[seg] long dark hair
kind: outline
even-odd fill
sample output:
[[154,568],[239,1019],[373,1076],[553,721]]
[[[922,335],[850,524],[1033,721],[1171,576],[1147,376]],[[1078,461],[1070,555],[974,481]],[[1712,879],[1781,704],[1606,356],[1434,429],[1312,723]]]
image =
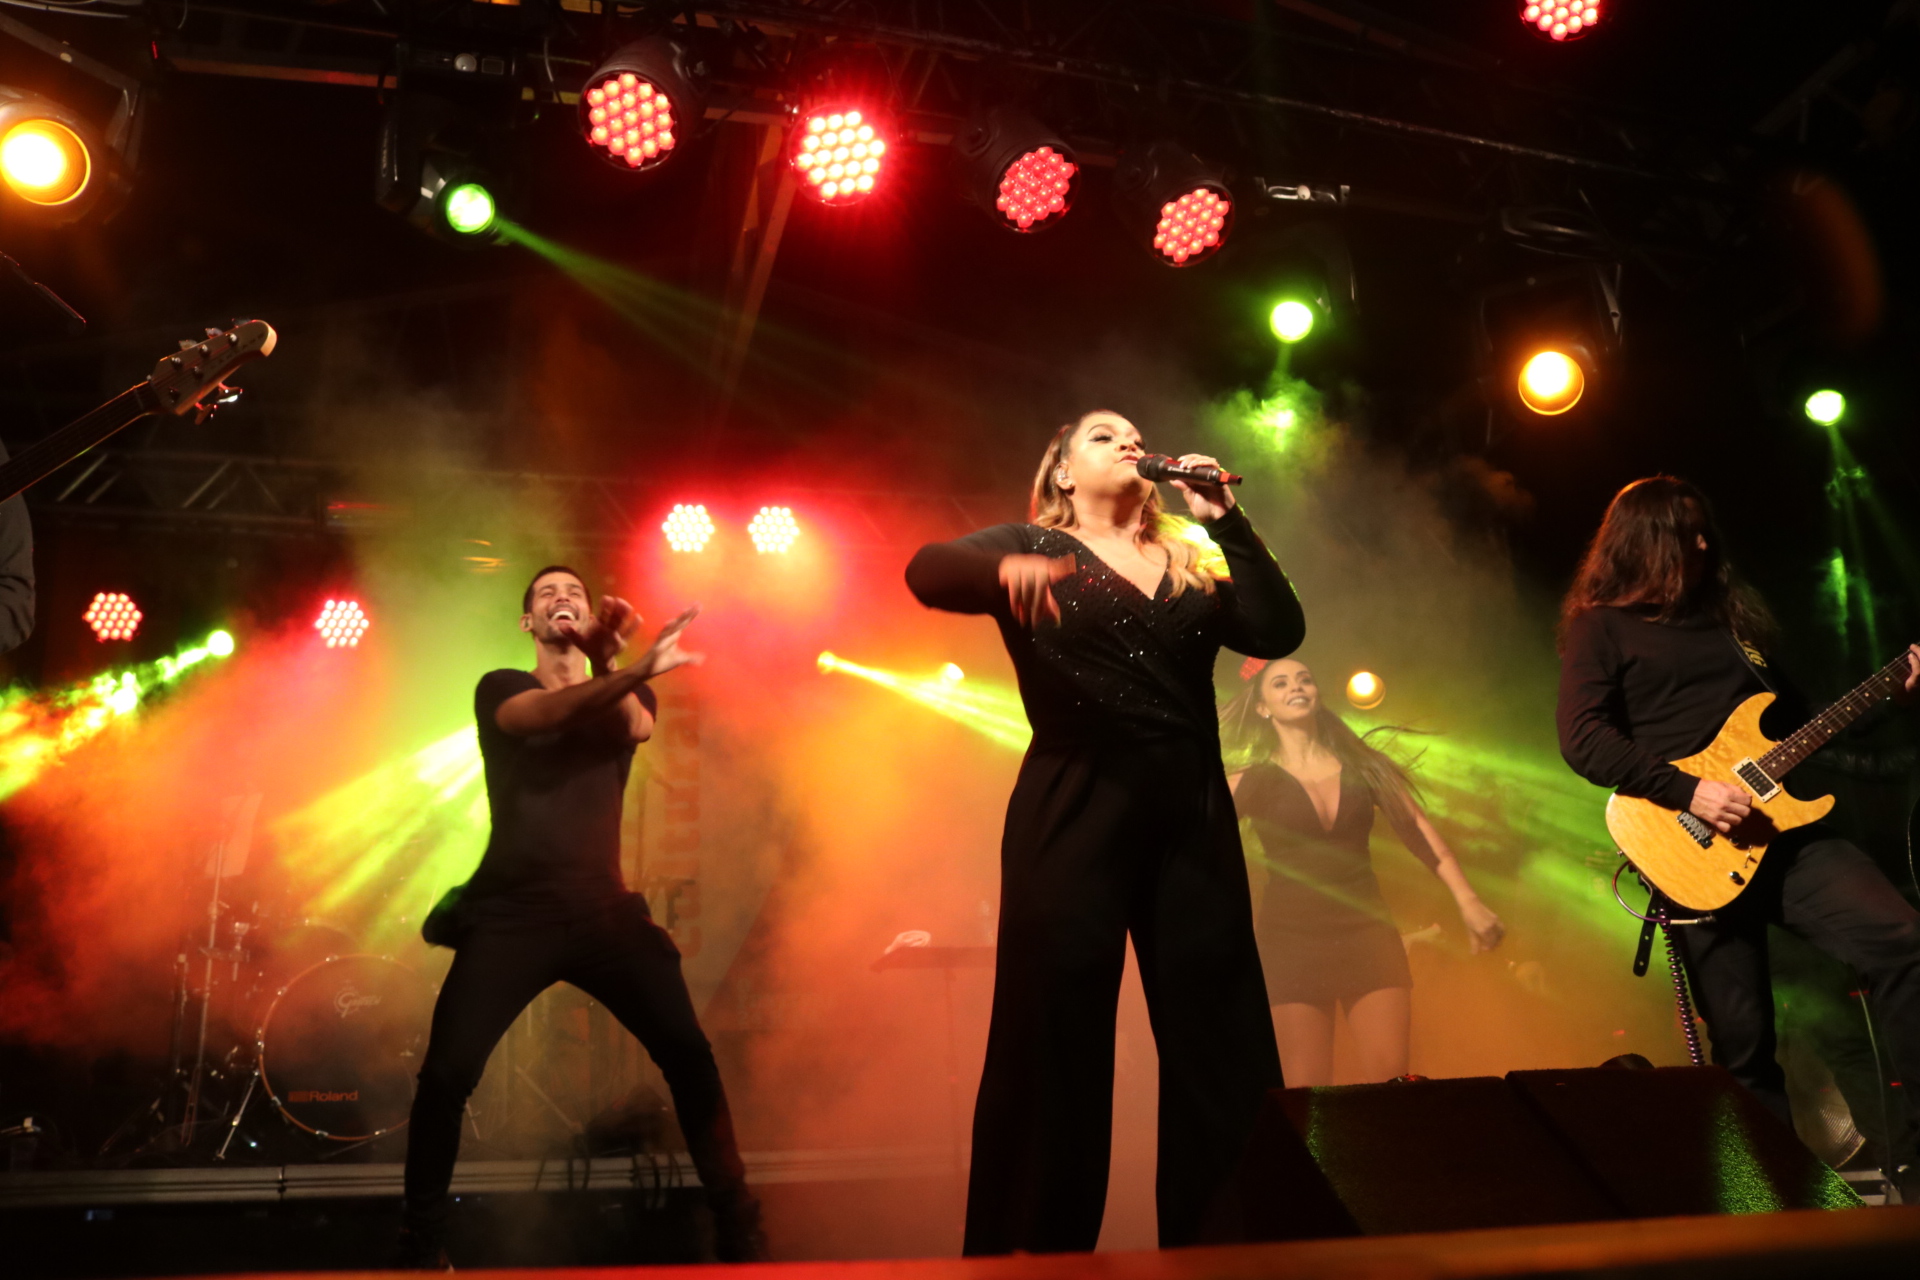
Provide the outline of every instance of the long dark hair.
[[[1690,482],[1658,474],[1626,485],[1613,499],[1583,559],[1561,609],[1561,636],[1573,619],[1594,608],[1606,606],[1640,608],[1658,622],[1707,617],[1731,629],[1739,639],[1760,648],[1774,635],[1775,622],[1760,596],[1743,582],[1723,553],[1724,541],[1706,495]],[[1700,537],[1706,541],[1702,571],[1692,585],[1687,582],[1687,553]]]
[[[1424,860],[1433,854],[1415,816],[1422,793],[1409,768],[1383,749],[1412,731],[1403,726],[1378,726],[1360,735],[1322,700],[1318,701],[1307,727],[1313,740],[1340,761],[1343,770],[1362,781],[1402,842]],[[1284,658],[1261,663],[1247,662],[1242,672],[1253,671],[1244,688],[1222,707],[1219,714],[1222,742],[1229,769],[1241,769],[1270,758],[1278,746],[1278,733],[1271,720],[1258,714],[1263,678],[1274,663]]]

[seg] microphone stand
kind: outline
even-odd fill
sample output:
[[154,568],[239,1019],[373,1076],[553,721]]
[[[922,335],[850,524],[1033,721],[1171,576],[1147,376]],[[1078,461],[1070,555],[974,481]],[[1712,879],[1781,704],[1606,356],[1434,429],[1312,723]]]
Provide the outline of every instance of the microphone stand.
[[86,326],[87,320],[49,287],[35,279],[17,260],[0,250],[0,267],[18,279],[51,308],[64,318],[69,335],[78,335]]

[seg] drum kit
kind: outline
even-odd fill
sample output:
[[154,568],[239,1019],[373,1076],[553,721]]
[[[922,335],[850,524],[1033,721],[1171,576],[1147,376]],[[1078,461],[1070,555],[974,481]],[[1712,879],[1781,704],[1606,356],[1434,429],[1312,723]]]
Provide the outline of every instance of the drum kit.
[[435,988],[422,975],[389,957],[363,951],[349,932],[333,922],[259,904],[239,912],[225,902],[245,866],[257,795],[228,802],[224,833],[206,863],[211,884],[204,934],[195,929],[197,946],[183,946],[175,961],[172,1067],[163,1094],[142,1112],[150,1118],[141,1152],[189,1152],[218,1142],[211,1158],[225,1160],[248,1118],[277,1113],[289,1131],[335,1155],[404,1127],[428,1033]]
[[[193,904],[173,964],[171,1068],[158,1095],[133,1112],[100,1152],[119,1161],[166,1162],[237,1157],[302,1162],[340,1157],[405,1128],[427,1041],[437,987],[417,970],[361,944],[348,920],[310,915],[305,895],[275,893],[272,873],[245,875],[259,796],[223,801],[205,859],[194,858],[183,900]],[[555,989],[543,995],[506,1036],[466,1116],[473,1132],[496,1150],[548,1150],[556,1140],[571,1150],[586,1138],[632,1147],[634,1134],[600,1134],[602,1114],[644,1072],[637,1047],[584,996]],[[361,904],[378,920],[380,903]],[[643,1145],[659,1145],[651,1129]]]

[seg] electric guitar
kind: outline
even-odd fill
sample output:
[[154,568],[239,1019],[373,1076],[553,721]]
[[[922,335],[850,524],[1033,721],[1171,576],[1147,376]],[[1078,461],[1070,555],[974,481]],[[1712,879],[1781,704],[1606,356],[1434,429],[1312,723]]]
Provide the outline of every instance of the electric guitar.
[[1905,649],[1893,661],[1777,744],[1763,736],[1759,726],[1761,715],[1776,699],[1768,692],[1748,698],[1730,716],[1712,743],[1702,752],[1672,764],[1699,778],[1732,783],[1748,792],[1752,807],[1749,816],[1725,835],[1687,810],[1677,812],[1647,800],[1616,794],[1608,802],[1605,818],[1610,834],[1635,867],[1675,904],[1697,911],[1713,911],[1733,901],[1753,879],[1770,844],[1783,833],[1818,820],[1834,807],[1833,796],[1803,801],[1788,794],[1781,784],[1786,774],[1905,683],[1909,670],[1909,653]]
[[[241,322],[225,332],[209,331],[204,340],[181,342],[179,352],[160,358],[148,378],[100,407],[29,446],[17,456],[0,465],[0,500],[13,497],[141,418],[151,415],[183,416],[191,411],[200,422],[234,394],[223,382],[245,363],[272,354],[278,337],[273,328],[263,320]],[[206,400],[214,392],[227,392],[226,397]]]

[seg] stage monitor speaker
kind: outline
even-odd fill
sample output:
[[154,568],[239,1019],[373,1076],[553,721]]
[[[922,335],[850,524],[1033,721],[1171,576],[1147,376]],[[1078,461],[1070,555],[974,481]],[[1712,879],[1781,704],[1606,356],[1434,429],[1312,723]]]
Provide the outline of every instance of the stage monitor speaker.
[[1678,1067],[1636,1071],[1604,1069],[1513,1072],[1506,1082],[1525,1098],[1629,1218],[1859,1207],[1861,1201],[1838,1175],[1809,1151],[1792,1130],[1719,1067]]
[[1858,1206],[1857,1196],[1721,1068],[1687,1068],[1515,1072],[1507,1076],[1275,1091],[1269,1094],[1239,1171],[1213,1210],[1207,1234],[1212,1242],[1267,1241],[1536,1225],[1692,1214]]

